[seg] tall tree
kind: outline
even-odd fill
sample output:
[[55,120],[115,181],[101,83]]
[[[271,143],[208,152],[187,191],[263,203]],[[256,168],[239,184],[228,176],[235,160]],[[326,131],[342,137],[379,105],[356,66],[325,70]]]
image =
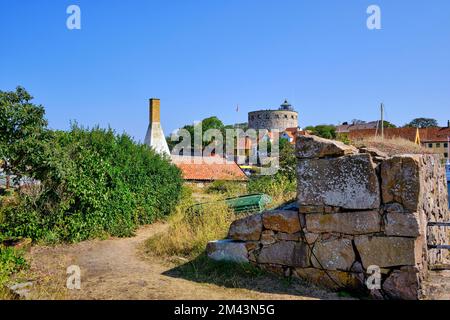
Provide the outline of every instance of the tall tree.
[[46,133],[47,120],[44,117],[45,111],[42,106],[31,103],[32,97],[24,88],[19,86],[15,91],[0,91],[0,158],[3,162],[2,166],[7,175],[15,175],[19,178],[23,175],[31,172],[33,162],[31,159],[37,156],[36,154],[40,147]]
[[434,127],[438,127],[438,123],[437,120],[430,118],[416,118],[406,125],[404,126],[406,127],[425,128]]

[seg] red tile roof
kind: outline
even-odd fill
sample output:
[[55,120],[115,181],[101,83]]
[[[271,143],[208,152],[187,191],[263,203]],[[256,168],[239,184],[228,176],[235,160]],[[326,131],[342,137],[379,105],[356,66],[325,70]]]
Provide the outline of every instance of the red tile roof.
[[234,161],[230,161],[220,157],[178,156],[172,156],[173,163],[182,171],[183,177],[186,180],[201,181],[214,181],[218,180],[233,181],[248,181],[247,177],[240,168]]

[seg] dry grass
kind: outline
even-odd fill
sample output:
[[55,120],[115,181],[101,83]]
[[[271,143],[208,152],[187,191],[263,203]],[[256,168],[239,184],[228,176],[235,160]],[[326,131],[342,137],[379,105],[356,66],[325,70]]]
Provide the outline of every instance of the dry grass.
[[163,257],[175,257],[194,258],[203,252],[208,242],[212,240],[224,238],[227,234],[230,224],[235,220],[235,216],[225,203],[219,202],[204,204],[200,211],[198,208],[194,210],[187,203],[193,203],[189,200],[185,200],[177,208],[175,213],[168,219],[169,228],[166,233],[159,234],[147,241],[146,248],[147,253]]
[[370,147],[375,148],[381,151],[386,153],[390,156],[401,154],[419,154],[432,153],[429,149],[425,148],[410,141],[402,138],[384,139],[384,140],[379,137],[374,137],[372,138],[368,138],[361,140],[352,141],[352,144],[357,147]]

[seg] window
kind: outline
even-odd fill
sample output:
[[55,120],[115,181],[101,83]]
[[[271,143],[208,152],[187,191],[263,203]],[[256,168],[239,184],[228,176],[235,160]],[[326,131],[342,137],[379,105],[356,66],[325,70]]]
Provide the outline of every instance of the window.
[[448,158],[448,153],[444,153],[444,157],[447,158]]
[[440,148],[441,146],[441,144],[440,143],[436,143],[436,148]]
[[432,143],[429,143],[428,146],[430,148],[434,147],[433,146]]
[[286,114],[285,116],[286,120],[288,117]]
[[448,143],[444,143],[444,148],[448,148]]

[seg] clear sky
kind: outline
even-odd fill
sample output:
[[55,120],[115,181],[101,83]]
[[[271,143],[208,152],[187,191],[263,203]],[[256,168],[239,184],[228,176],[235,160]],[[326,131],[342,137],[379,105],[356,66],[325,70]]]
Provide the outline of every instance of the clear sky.
[[[51,128],[66,129],[72,119],[86,126],[98,124],[126,132],[142,141],[148,124],[148,97],[161,98],[163,128],[166,134],[178,127],[215,114],[226,123],[246,122],[248,111],[263,108],[278,107],[284,98],[288,98],[299,112],[300,125],[343,122],[355,119],[378,120],[379,102],[386,103],[386,119],[401,126],[416,116],[434,117],[443,125],[450,119],[450,1],[446,0],[291,0],[129,0],[0,0],[0,90],[11,90],[22,84],[35,98],[35,102],[45,105]],[[382,15],[382,30],[370,30],[366,27],[367,7],[372,4],[380,5]],[[68,30],[66,26],[67,8],[71,3],[81,7],[81,30]]]

